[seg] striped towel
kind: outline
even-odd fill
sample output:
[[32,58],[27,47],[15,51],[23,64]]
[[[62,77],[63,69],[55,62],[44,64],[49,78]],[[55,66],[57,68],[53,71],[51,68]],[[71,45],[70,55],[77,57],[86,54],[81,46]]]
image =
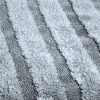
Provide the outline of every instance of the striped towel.
[[0,0],[0,100],[100,100],[100,0]]

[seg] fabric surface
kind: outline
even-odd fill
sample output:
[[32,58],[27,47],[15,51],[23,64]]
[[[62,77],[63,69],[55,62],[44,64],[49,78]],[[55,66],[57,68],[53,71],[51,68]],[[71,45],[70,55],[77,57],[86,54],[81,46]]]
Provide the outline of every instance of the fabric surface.
[[100,0],[0,0],[0,100],[100,100]]

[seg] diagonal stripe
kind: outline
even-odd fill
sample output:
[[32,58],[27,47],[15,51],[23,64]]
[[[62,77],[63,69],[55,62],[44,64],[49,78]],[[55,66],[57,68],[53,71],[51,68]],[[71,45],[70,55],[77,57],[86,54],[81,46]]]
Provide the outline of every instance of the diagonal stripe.
[[61,82],[59,81],[57,71],[55,66],[53,62],[54,62],[52,57],[46,48],[45,43],[42,38],[42,37],[39,33],[34,20],[29,10],[27,5],[27,1],[25,0],[19,0],[21,1],[15,0],[7,0],[7,2],[9,10],[9,14],[13,24],[15,30],[17,35],[18,41],[23,51],[23,55],[28,59],[26,60],[30,66],[33,66],[30,69],[30,71],[33,77],[34,82],[36,85],[37,90],[39,94],[38,99],[39,100],[43,99],[46,100],[47,97],[47,99],[62,100],[66,100],[65,91],[65,90]]
[[17,99],[19,100],[23,100],[20,88],[17,77],[17,75],[14,65],[12,58],[8,51],[7,44],[6,46],[6,41],[4,37],[2,31],[1,33],[1,28],[0,31],[0,100],[13,100]]
[[16,33],[13,29],[13,27],[8,15],[6,4],[4,0],[1,0],[0,3],[1,3],[1,7],[0,11],[1,15],[0,16],[1,28],[7,42],[7,45],[10,53],[12,57],[15,64],[17,75],[19,83],[21,87],[22,93],[24,97],[24,100],[36,100],[36,94],[35,85],[34,85],[32,77],[29,71],[28,70],[28,66],[26,62],[25,63],[25,58],[22,54],[21,48],[20,47],[17,41],[16,34]]
[[73,29],[70,24],[69,20],[67,18],[65,13],[64,13],[59,5],[57,0],[49,0],[51,1],[43,0],[44,1],[38,0],[40,8],[41,11],[44,16],[48,26],[48,28],[49,26],[52,32],[52,36],[53,35],[58,44],[60,49],[67,60],[68,65],[72,72],[73,78],[74,76],[83,90],[82,91],[83,95],[82,98],[86,100],[93,99],[95,99],[96,95],[98,95],[99,88],[100,82],[100,77],[98,77],[100,74],[98,70],[97,71],[97,67],[93,62],[87,52],[84,48],[82,43],[79,37],[78,37]]
[[78,85],[75,81],[70,74],[70,73],[67,63],[66,65],[66,60],[64,56],[63,56],[61,51],[59,50],[58,45],[54,39],[54,37],[52,37],[52,34],[47,25],[45,21],[44,17],[41,12],[39,8],[38,2],[35,0],[27,0],[28,2],[29,7],[31,11],[31,13],[32,13],[35,20],[38,28],[46,44],[46,48],[47,48],[49,52],[52,56],[54,60],[54,63],[56,67],[60,81],[64,84],[66,91],[66,96],[71,99],[73,100],[74,97],[74,99],[77,98],[77,100],[81,97],[80,94],[79,86]]
[[100,31],[100,26],[99,28],[100,24],[100,14],[97,9],[96,9],[91,1],[92,0],[80,0],[82,1],[78,0],[69,0],[70,2],[73,6],[73,8],[78,16],[79,16],[79,20],[83,23],[89,34],[89,36],[95,39],[99,45],[99,51],[100,49],[100,33],[99,35]]
[[[68,0],[59,0],[59,2],[61,5],[61,6],[66,14],[68,18],[71,23],[72,27],[75,29],[76,33],[79,37],[81,40],[84,47],[87,51],[94,63],[99,67],[100,65],[100,55],[98,43],[96,42],[94,38],[90,37],[88,32],[85,27],[79,19],[77,14],[75,12],[72,6]],[[88,20],[88,15],[87,18]]]

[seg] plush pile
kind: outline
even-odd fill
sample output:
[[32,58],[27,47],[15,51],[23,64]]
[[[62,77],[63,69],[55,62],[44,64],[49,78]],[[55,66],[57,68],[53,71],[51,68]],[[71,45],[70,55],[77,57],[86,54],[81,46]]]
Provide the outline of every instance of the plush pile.
[[100,100],[100,0],[0,0],[0,100]]

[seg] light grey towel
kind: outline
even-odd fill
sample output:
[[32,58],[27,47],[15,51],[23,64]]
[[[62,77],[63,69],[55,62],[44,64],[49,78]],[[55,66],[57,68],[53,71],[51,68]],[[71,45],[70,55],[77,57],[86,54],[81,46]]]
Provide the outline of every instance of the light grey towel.
[[0,100],[100,100],[100,0],[0,0]]

